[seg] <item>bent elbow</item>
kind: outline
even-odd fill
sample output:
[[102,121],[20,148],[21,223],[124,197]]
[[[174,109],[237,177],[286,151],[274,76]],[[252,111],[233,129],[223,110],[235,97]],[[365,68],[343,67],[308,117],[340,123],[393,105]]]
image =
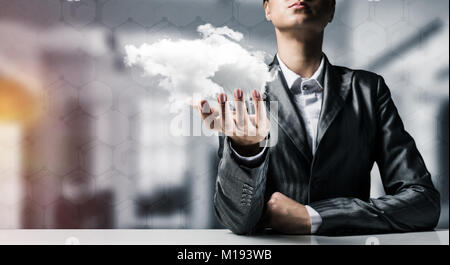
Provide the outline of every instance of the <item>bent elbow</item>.
[[233,218],[232,216],[228,216],[222,215],[216,205],[214,205],[215,215],[218,220],[225,228],[230,230],[233,233],[237,235],[247,235],[251,233],[253,229],[254,228],[250,225],[249,225],[247,221],[240,218]]
[[441,210],[440,194],[439,193],[435,188],[430,188],[432,189],[426,189],[422,194],[426,196],[427,197],[423,212],[421,224],[419,228],[422,230],[433,230],[438,224],[440,218]]
[[233,226],[229,227],[229,230],[233,233],[237,235],[249,235],[252,231],[252,227],[251,227],[244,225],[236,225],[238,226]]
[[228,229],[232,232],[237,235],[247,235],[251,233],[256,225],[255,219],[253,220],[252,216],[248,214],[244,214],[240,212],[235,209],[231,209],[225,205],[222,204],[215,199],[214,202],[214,212],[217,219],[224,227]]
[[441,212],[441,208],[440,195],[436,188],[432,194],[430,201],[430,209],[429,218],[428,223],[429,221],[429,225],[428,229],[433,229],[438,225],[440,217]]

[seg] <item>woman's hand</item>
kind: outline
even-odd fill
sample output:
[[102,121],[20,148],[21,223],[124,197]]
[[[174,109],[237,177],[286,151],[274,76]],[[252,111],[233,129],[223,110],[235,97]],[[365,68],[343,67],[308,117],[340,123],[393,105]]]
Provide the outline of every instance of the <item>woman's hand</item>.
[[269,227],[279,232],[287,234],[311,234],[311,219],[305,205],[299,203],[279,192],[274,192],[271,197],[267,204],[267,208],[266,213],[263,219],[263,227]]
[[234,90],[235,111],[231,111],[228,100],[227,94],[223,93],[219,94],[217,98],[219,105],[219,109],[217,110],[211,107],[209,103],[205,100],[201,100],[200,104],[197,107],[206,126],[212,130],[221,132],[230,138],[233,146],[238,153],[244,156],[250,156],[258,153],[260,149],[260,143],[265,140],[269,132],[270,127],[270,123],[267,117],[265,104],[259,91],[255,90],[252,91],[252,98],[255,108],[255,114],[249,114],[245,104],[245,97],[244,92],[240,89]]

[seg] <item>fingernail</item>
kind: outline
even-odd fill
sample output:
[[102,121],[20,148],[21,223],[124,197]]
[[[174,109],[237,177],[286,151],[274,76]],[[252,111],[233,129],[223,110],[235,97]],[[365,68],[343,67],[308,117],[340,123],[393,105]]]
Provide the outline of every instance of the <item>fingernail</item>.
[[220,94],[218,98],[219,102],[220,103],[222,104],[226,102],[227,101],[227,97],[226,94]]
[[237,97],[238,99],[242,99],[243,95],[243,91],[239,89],[237,89]]
[[255,90],[254,94],[257,99],[260,99],[261,97],[261,95],[259,91],[257,90]]

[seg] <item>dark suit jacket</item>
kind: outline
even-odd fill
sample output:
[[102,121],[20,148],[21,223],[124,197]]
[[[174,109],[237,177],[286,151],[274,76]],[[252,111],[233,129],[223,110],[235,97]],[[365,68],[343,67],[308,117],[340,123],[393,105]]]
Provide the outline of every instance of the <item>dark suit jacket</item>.
[[[356,70],[331,65],[325,56],[324,91],[323,104],[318,126],[318,146],[313,156],[307,141],[304,125],[276,58],[270,65],[270,70],[278,72],[276,79],[267,85],[264,96],[267,101],[278,101],[278,118],[271,115],[278,127],[278,143],[268,149],[260,162],[254,165],[245,165],[235,157],[230,149],[228,138],[220,137],[219,155],[220,159],[214,199],[215,214],[224,226],[237,234],[248,234],[256,231],[264,213],[266,204],[272,193],[278,191],[304,205],[309,205],[320,214],[323,221],[316,234],[327,235],[372,234],[377,233],[402,232],[433,229],[437,224],[440,213],[440,197],[432,182],[428,171],[412,137],[406,131],[392,99],[390,91],[381,76],[366,71]],[[387,195],[376,199],[370,198],[370,173],[375,161],[378,165],[385,191]]]

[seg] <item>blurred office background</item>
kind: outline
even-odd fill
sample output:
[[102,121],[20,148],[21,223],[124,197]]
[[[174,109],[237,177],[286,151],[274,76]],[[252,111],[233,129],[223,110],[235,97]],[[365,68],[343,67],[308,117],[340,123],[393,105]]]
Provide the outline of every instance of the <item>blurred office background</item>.
[[[0,228],[220,228],[213,212],[212,198],[216,173],[218,140],[214,137],[175,137],[168,134],[169,122],[174,116],[166,111],[168,93],[158,88],[156,81],[142,76],[140,71],[123,66],[124,45],[151,42],[163,37],[197,38],[196,27],[207,22],[217,26],[227,26],[244,34],[243,44],[268,53],[268,60],[276,53],[276,44],[272,25],[265,20],[261,0],[71,0],[0,0]],[[385,77],[407,129],[413,136],[442,195],[442,214],[439,228],[448,228],[448,172],[449,0],[382,0],[376,1],[338,0],[335,21],[327,28],[324,49],[332,63],[375,71]],[[384,194],[376,166],[373,171],[372,197]]]

